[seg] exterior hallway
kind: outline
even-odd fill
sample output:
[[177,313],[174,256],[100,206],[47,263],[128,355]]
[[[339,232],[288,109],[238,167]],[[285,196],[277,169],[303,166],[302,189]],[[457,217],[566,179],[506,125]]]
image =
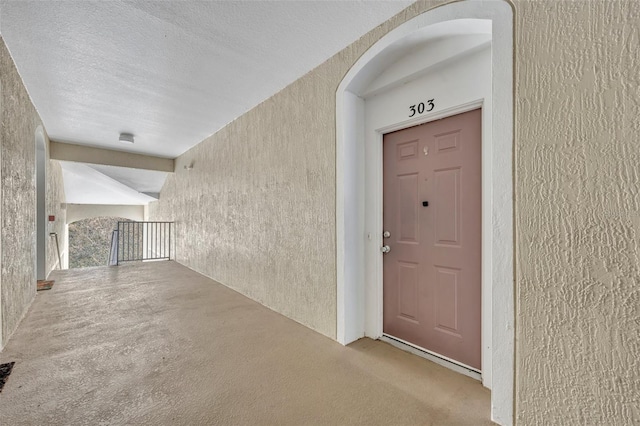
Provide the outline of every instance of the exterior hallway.
[[216,424],[229,425],[350,425],[489,425],[490,392],[478,382],[382,342],[364,339],[345,347],[221,285],[172,261],[54,272],[50,278],[57,280],[52,290],[39,292],[27,315],[0,356],[0,362],[17,362],[0,396],[0,422],[4,425],[83,425],[113,424],[194,425]]

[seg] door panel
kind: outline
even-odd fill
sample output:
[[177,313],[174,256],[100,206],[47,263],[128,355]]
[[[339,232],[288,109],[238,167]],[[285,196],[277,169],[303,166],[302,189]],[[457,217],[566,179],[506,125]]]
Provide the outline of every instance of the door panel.
[[404,340],[480,370],[481,244],[481,109],[465,113],[384,135],[384,197],[383,213],[384,229],[392,235],[385,241],[392,250],[384,256],[384,333]]
[[417,243],[419,238],[418,207],[419,196],[418,189],[418,174],[414,173],[397,177],[397,200],[396,204],[399,208],[398,221],[397,225],[399,232],[399,241],[407,243]]
[[454,333],[459,337],[458,318],[458,288],[459,270],[436,266],[436,288],[435,295],[436,321],[435,325],[437,330]]
[[434,211],[434,220],[435,240],[436,244],[443,245],[459,245],[460,217],[460,167],[455,169],[439,170],[434,171],[434,190],[433,199],[438,201],[431,204]]
[[411,320],[416,321],[418,317],[418,291],[419,287],[418,264],[399,262],[398,265],[398,289],[399,299],[398,312],[400,316]]

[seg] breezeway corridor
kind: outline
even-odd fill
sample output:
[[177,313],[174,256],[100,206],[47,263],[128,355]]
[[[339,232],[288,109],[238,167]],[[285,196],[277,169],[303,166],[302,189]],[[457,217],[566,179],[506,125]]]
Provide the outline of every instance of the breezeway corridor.
[[345,347],[307,328],[173,261],[54,272],[54,289],[39,293],[25,318],[0,356],[0,362],[17,362],[0,396],[0,423],[4,425],[119,425],[123,424],[174,425],[234,424],[255,425],[480,425],[489,424],[490,393],[478,382],[379,341],[364,339]]

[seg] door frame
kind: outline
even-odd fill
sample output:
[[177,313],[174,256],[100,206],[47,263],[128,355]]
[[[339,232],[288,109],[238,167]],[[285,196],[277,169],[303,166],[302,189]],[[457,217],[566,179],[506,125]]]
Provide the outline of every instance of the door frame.
[[[370,271],[374,274],[368,280],[371,286],[371,291],[374,301],[375,311],[370,319],[369,329],[370,337],[382,338],[387,337],[424,352],[427,358],[461,373],[480,380],[483,373],[474,373],[476,369],[446,356],[424,348],[395,336],[385,334],[383,329],[384,317],[383,307],[384,303],[384,295],[383,256],[372,256],[368,259]],[[367,145],[367,159],[373,164],[380,164],[383,168],[384,155],[383,151],[384,135],[409,128],[450,117],[477,109],[481,109],[481,123],[483,123],[485,99],[476,100],[412,118],[408,120],[375,129],[376,139]],[[384,174],[382,168],[379,173],[375,173],[376,187],[375,191],[380,194],[379,206],[369,212],[379,229],[383,229],[383,207],[384,192],[383,185]],[[490,306],[486,306],[485,295],[491,291],[485,287],[488,283],[483,279],[480,271],[482,298],[479,302],[481,306],[481,322],[490,321]],[[484,228],[488,225],[485,221],[485,215],[486,205],[488,201],[484,195],[486,183],[483,174],[481,206],[481,227]],[[482,360],[486,356],[483,343],[488,337],[484,327],[481,327],[481,344]],[[486,154],[484,135],[481,129],[481,149],[479,161],[483,164],[483,158]],[[485,243],[484,232],[481,231],[481,268],[485,260],[483,247]],[[433,358],[441,358],[443,362]]]
[[[489,211],[490,235],[486,235],[483,220],[483,238],[490,238],[490,250],[483,252],[483,278],[485,268],[489,267],[491,280],[483,280],[483,299],[485,289],[491,289],[487,300],[491,310],[491,360],[487,369],[483,361],[484,374],[490,376],[484,384],[492,389],[491,400],[492,419],[501,424],[513,424],[515,362],[514,342],[515,324],[514,284],[513,171],[514,97],[514,50],[513,5],[505,0],[485,1],[477,0],[453,1],[427,11],[396,27],[371,46],[345,75],[336,92],[336,236],[337,288],[337,340],[344,345],[363,337],[379,338],[383,333],[372,328],[366,319],[371,317],[372,309],[374,318],[381,318],[380,279],[367,280],[367,275],[382,276],[381,245],[382,215],[375,212],[377,206],[382,206],[382,161],[372,163],[365,159],[365,148],[374,145],[381,149],[381,141],[365,144],[364,100],[358,96],[357,85],[373,71],[368,64],[376,64],[375,58],[385,49],[393,48],[394,44],[419,30],[427,30],[430,25],[451,20],[472,18],[492,20],[492,137],[490,141],[483,141],[483,150],[490,149],[491,170],[489,182],[485,182],[483,170],[483,207],[485,197],[489,197]],[[380,140],[383,133],[417,124],[408,120],[377,130]],[[454,115],[452,110],[439,112],[427,118],[434,120],[437,115]],[[380,176],[371,178],[372,167]],[[378,226],[370,226],[372,218]]]

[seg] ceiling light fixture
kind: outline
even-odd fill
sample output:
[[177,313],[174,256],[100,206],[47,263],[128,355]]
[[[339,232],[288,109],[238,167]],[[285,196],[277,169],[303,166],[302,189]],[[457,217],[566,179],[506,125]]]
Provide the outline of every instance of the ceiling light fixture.
[[129,133],[121,133],[119,137],[119,141],[122,142],[130,143],[134,143],[134,135]]

